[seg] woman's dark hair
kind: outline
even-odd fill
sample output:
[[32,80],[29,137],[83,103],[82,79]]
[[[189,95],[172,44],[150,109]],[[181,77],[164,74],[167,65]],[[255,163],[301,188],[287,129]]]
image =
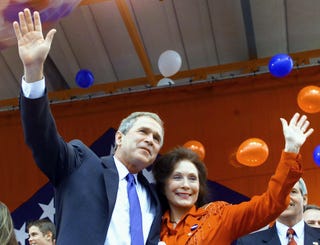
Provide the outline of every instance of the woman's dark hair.
[[198,198],[195,204],[197,208],[202,206],[206,203],[207,195],[207,172],[204,163],[200,160],[198,155],[193,151],[184,147],[178,147],[174,149],[156,159],[152,169],[153,174],[156,181],[156,186],[162,206],[163,212],[169,209],[168,201],[165,195],[165,186],[168,179],[171,175],[176,167],[177,163],[183,160],[187,160],[193,163],[198,170],[199,186],[199,193]]

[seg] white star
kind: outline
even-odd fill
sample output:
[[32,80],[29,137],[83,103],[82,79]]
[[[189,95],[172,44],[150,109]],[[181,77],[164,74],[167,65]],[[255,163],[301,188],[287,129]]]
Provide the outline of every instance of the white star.
[[45,218],[48,217],[53,223],[54,221],[54,217],[55,211],[54,204],[54,200],[53,197],[48,205],[47,205],[39,203],[39,206],[42,208],[43,212],[40,218],[39,219]]
[[25,240],[28,239],[28,233],[25,232],[26,227],[26,223],[23,223],[23,224],[19,230],[15,229],[14,228],[16,236],[16,237],[19,243],[23,245],[25,244]]

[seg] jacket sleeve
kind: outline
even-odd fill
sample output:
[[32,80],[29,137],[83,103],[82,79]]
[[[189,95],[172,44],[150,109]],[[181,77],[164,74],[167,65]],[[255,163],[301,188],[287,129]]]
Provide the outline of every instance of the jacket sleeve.
[[70,143],[66,143],[58,133],[55,122],[50,109],[47,93],[44,96],[37,99],[29,99],[20,94],[20,107],[21,117],[25,141],[31,150],[36,163],[41,170],[56,187],[65,176],[69,175],[80,163],[83,157],[83,145],[78,142]]
[[278,165],[275,173],[270,180],[266,192],[259,196],[255,196],[249,201],[234,205],[227,205],[221,212],[222,223],[225,229],[222,229],[232,235],[232,240],[236,239],[244,235],[257,230],[267,225],[276,219],[289,204],[289,195],[295,183],[298,181],[302,174],[301,163],[301,155],[298,154],[282,152],[280,161]]

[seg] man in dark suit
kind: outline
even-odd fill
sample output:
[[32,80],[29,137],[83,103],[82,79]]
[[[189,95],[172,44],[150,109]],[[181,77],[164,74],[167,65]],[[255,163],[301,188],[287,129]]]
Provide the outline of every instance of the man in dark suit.
[[260,231],[255,232],[238,239],[237,244],[240,245],[256,245],[260,244],[279,245],[287,245],[290,239],[290,235],[286,235],[289,228],[293,228],[294,232],[293,238],[297,245],[303,244],[306,245],[316,245],[320,244],[320,229],[311,227],[306,224],[303,219],[303,209],[307,202],[307,189],[305,183],[301,177],[300,179],[294,186],[290,194],[290,203],[286,210],[282,212],[280,216],[277,219],[274,225],[267,229]]
[[[36,163],[55,186],[55,206],[56,210],[55,221],[57,229],[57,244],[62,245],[84,244],[97,245],[144,244],[157,245],[159,240],[161,217],[161,210],[159,201],[155,191],[142,174],[141,171],[153,163],[163,143],[164,133],[163,123],[157,114],[146,112],[139,112],[131,114],[121,122],[115,138],[116,148],[114,155],[100,158],[78,139],[66,143],[58,133],[49,106],[43,73],[43,66],[51,45],[55,31],[54,29],[50,30],[44,40],[42,32],[41,20],[38,12],[31,13],[28,8],[19,13],[19,22],[13,22],[14,28],[18,42],[19,54],[24,66],[24,75],[22,79],[22,92],[20,98],[21,115],[25,138],[26,142],[31,149]],[[128,201],[129,193],[127,179],[133,175],[131,186],[135,186],[140,206],[135,208],[134,213],[142,212],[142,218],[138,218],[142,223],[138,236],[142,235],[140,244],[135,238],[131,238],[131,229],[136,227],[130,224],[129,211],[131,207]]]

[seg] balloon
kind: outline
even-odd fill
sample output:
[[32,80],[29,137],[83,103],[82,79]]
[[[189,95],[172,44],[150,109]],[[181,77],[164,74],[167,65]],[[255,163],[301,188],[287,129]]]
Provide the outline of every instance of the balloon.
[[173,85],[175,84],[174,81],[169,78],[165,78],[167,77],[163,78],[160,80],[159,81],[157,84],[157,86],[162,86]]
[[270,59],[269,64],[269,69],[270,73],[276,77],[283,77],[289,74],[291,71],[293,67],[293,61],[291,57],[289,55],[285,54],[277,54]]
[[188,141],[183,145],[184,147],[189,149],[193,151],[198,154],[199,158],[202,160],[204,159],[205,155],[205,149],[202,143],[198,141],[194,140],[189,140],[191,141]]
[[237,161],[244,165],[249,166],[258,166],[264,163],[266,160],[268,156],[269,152],[267,144],[262,140],[258,138],[250,138],[242,142],[237,151],[236,156]]
[[320,145],[316,146],[313,152],[313,159],[315,163],[319,166],[320,166]]
[[52,28],[55,23],[73,11],[79,4],[83,0],[18,0],[0,0],[0,50],[7,48],[11,46],[16,45],[17,41],[12,26],[12,21],[18,21],[18,12],[23,11],[23,9],[28,8],[33,12],[35,11],[39,11],[41,18],[43,26],[44,31]]
[[9,22],[18,21],[18,12],[19,12],[25,8],[29,8],[32,12],[36,10],[40,12],[44,9],[50,6],[50,0],[44,0],[38,1],[40,0],[31,0],[27,1],[21,1],[19,2],[17,1],[14,3],[11,2],[9,5],[4,8],[3,9],[3,18],[7,21]]
[[244,165],[238,162],[236,158],[236,152],[238,151],[234,150],[236,151],[232,151],[232,152],[229,156],[229,162],[232,166],[236,168],[240,168],[244,166]]
[[94,77],[91,71],[84,69],[80,70],[79,70],[76,75],[76,82],[78,86],[82,88],[86,88],[90,87],[93,83],[94,81]]
[[67,3],[63,3],[62,5],[55,7],[48,8],[45,10],[41,12],[40,11],[41,20],[45,22],[54,22],[70,14],[73,9],[73,6]]
[[165,77],[169,77],[177,73],[181,67],[182,61],[180,56],[176,51],[170,50],[165,50],[160,56],[158,60],[158,66],[161,74]]
[[297,102],[299,106],[301,109],[302,110],[307,113],[315,113],[320,112],[320,87],[310,85],[312,86],[307,86],[301,89],[298,94],[297,98]]

